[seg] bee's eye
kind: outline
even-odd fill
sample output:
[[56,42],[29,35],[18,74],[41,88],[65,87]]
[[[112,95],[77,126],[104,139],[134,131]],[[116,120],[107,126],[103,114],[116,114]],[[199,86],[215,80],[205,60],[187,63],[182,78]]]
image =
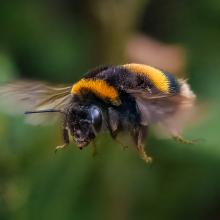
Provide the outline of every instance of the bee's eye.
[[101,110],[96,106],[91,106],[89,110],[89,113],[91,118],[92,124],[96,131],[97,132],[99,132],[101,128],[102,122],[102,117]]

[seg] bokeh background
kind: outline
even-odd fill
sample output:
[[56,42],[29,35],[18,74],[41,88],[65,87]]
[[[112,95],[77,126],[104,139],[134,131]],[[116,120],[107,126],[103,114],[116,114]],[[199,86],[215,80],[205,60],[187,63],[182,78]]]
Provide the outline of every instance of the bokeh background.
[[89,69],[102,64],[118,64],[130,62],[138,62],[153,65],[172,72],[178,76],[187,78],[198,97],[200,108],[195,125],[191,125],[184,131],[184,136],[191,139],[200,138],[205,140],[193,146],[178,144],[171,140],[158,139],[152,132],[146,144],[149,154],[153,156],[154,162],[151,166],[147,165],[130,149],[123,151],[121,147],[106,135],[98,140],[98,156],[93,159],[91,146],[80,152],[73,144],[70,148],[54,154],[54,147],[61,143],[60,126],[34,127],[23,122],[24,116],[12,117],[0,113],[0,220],[97,219],[109,219],[120,220],[129,219],[170,220],[177,219],[209,220],[220,219],[220,101],[219,97],[220,91],[220,0],[181,1],[173,0],[120,0],[38,0],[0,1],[0,83],[22,78],[50,81],[56,83],[72,83],[78,79]]

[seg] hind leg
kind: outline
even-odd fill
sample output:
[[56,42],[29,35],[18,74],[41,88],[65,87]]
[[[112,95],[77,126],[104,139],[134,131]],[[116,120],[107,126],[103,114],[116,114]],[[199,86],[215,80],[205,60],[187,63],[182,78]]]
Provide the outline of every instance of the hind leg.
[[150,163],[152,162],[152,158],[150,156],[149,157],[145,151],[144,146],[144,142],[146,135],[147,131],[147,127],[143,126],[137,126],[139,127],[135,127],[132,132],[132,136],[134,140],[135,144],[135,148],[141,159],[143,159],[146,163]]

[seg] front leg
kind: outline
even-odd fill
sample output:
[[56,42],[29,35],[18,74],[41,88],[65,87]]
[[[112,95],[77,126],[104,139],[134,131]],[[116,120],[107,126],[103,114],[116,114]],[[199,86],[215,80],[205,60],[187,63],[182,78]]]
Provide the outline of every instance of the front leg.
[[114,108],[110,107],[108,108],[107,117],[107,123],[108,129],[112,138],[113,139],[120,145],[125,149],[128,147],[126,146],[117,139],[117,136],[120,131],[120,121],[119,114]]
[[131,133],[135,143],[135,148],[137,152],[141,158],[142,159],[147,163],[151,163],[152,162],[152,158],[146,154],[144,147],[144,142],[146,135],[147,131],[147,127],[143,126],[136,126],[132,131],[132,133]]
[[119,133],[120,131],[121,133],[120,125],[119,116],[117,111],[112,108],[109,108],[108,111],[108,118],[107,123],[108,129],[113,140],[115,140],[118,144],[122,146],[124,150],[128,148],[128,146],[127,146],[120,141],[117,137]]
[[121,130],[118,130],[114,131],[114,132],[110,130],[110,134],[112,138],[113,139],[120,145],[122,146],[123,150],[124,150],[128,149],[128,145],[124,144],[123,142],[119,140],[118,135],[120,131]]
[[69,128],[65,127],[63,129],[63,142],[64,144],[60,146],[57,146],[55,149],[55,154],[57,151],[58,150],[62,149],[69,145],[70,141],[69,140],[69,134],[68,129]]

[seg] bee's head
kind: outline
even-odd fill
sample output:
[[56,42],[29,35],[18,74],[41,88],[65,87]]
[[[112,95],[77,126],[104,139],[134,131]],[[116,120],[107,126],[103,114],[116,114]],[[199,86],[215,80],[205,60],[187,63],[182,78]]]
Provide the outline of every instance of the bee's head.
[[69,128],[74,139],[77,145],[81,148],[82,148],[87,145],[96,137],[97,133],[101,130],[102,122],[102,116],[101,109],[98,107],[94,105],[75,105],[68,114],[67,119]]

